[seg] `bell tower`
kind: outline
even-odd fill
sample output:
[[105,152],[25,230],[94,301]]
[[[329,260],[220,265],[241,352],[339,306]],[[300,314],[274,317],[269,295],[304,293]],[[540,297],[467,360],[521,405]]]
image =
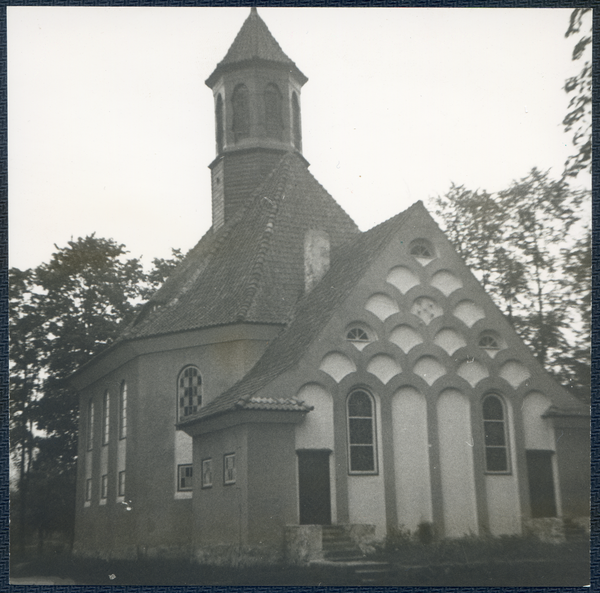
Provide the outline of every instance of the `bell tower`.
[[213,92],[215,121],[216,158],[210,165],[212,180],[212,206],[213,228],[218,228],[228,221],[244,202],[274,168],[284,153],[291,151],[302,153],[301,121],[301,88],[308,79],[285,54],[258,14],[256,7],[252,9],[226,55],[206,81]]

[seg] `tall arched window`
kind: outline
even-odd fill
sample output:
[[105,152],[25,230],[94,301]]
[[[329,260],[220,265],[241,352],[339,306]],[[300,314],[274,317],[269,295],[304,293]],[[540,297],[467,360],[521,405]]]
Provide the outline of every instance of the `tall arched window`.
[[292,95],[292,106],[293,138],[294,147],[300,151],[302,150],[301,118],[300,120],[300,108],[298,98],[295,92]]
[[219,155],[223,150],[224,135],[223,124],[223,101],[220,93],[217,97],[215,112],[216,131],[216,135],[217,151]]
[[507,437],[505,407],[503,401],[496,395],[488,395],[483,401],[483,414],[485,446],[485,463],[487,472],[498,473],[505,473],[509,471]]
[[264,92],[265,116],[265,125],[267,137],[282,140],[283,136],[282,101],[282,96],[277,86],[273,84],[268,84]]
[[195,413],[202,404],[202,381],[201,376],[198,370],[195,366],[187,366],[180,373],[178,381],[178,415],[180,419]]
[[94,404],[93,400],[90,400],[88,406],[87,429],[87,450],[91,450],[93,448],[94,432]]
[[102,432],[102,444],[104,445],[108,444],[109,440],[110,428],[110,395],[107,389],[104,394],[103,401],[102,423],[103,427]]
[[348,431],[349,465],[349,473],[372,474],[377,472],[375,440],[376,436],[375,425],[375,407],[373,398],[368,392],[362,389],[357,389],[350,394],[347,401]]
[[250,132],[250,116],[249,93],[248,89],[245,85],[241,84],[234,89],[232,100],[233,106],[233,129],[235,140],[236,142],[249,136]]
[[119,413],[119,438],[122,439],[126,438],[127,434],[127,385],[125,381],[122,381],[120,390]]

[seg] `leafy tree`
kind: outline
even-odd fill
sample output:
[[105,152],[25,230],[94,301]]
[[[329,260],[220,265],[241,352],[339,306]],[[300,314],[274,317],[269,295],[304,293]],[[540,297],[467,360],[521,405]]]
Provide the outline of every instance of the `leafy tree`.
[[514,182],[506,190],[493,194],[482,191],[471,191],[454,184],[446,195],[435,200],[435,211],[452,242],[524,341],[529,345],[541,363],[559,376],[580,395],[586,388],[586,369],[589,376],[589,355],[585,354],[586,336],[578,331],[589,317],[589,270],[585,269],[589,256],[589,243],[579,242],[571,249],[566,248],[572,241],[572,229],[578,224],[581,208],[588,196],[586,192],[572,189],[564,179],[552,180],[547,173],[534,168],[525,178]]
[[573,144],[577,152],[569,158],[565,164],[565,175],[575,177],[582,170],[590,171],[591,166],[592,96],[592,72],[591,53],[589,49],[592,39],[592,8],[577,8],[571,13],[569,25],[565,35],[567,37],[575,35],[579,36],[572,53],[572,61],[584,60],[582,68],[578,74],[566,80],[564,89],[570,96],[568,112],[563,121],[566,132],[573,131]]
[[145,280],[144,272],[138,259],[125,259],[125,246],[92,236],[69,242],[67,247],[58,249],[49,263],[40,265],[35,272],[35,279],[39,292],[37,311],[42,320],[42,327],[45,337],[41,346],[47,376],[43,383],[43,396],[36,403],[35,409],[37,425],[50,439],[60,441],[65,463],[74,463],[76,453],[78,408],[77,395],[66,383],[66,379],[75,371],[104,349],[117,335],[122,324],[130,322],[135,313],[141,283]]
[[37,440],[34,434],[35,418],[33,412],[34,403],[39,394],[41,363],[38,354],[41,344],[40,319],[32,299],[33,274],[31,270],[23,271],[14,268],[9,271],[9,330],[11,339],[9,351],[10,361],[10,377],[9,382],[11,395],[9,405],[11,422],[10,437],[10,450],[14,465],[18,473],[17,481],[18,499],[14,501],[18,510],[17,528],[19,549],[23,552],[25,540],[28,481]]
[[41,547],[47,533],[58,528],[64,531],[72,531],[74,515],[74,498],[77,440],[78,398],[67,382],[69,376],[110,344],[133,318],[142,301],[152,289],[159,285],[182,258],[180,250],[173,250],[173,259],[155,259],[151,270],[146,274],[137,258],[127,258],[124,246],[112,241],[91,236],[68,242],[66,247],[58,248],[49,262],[27,271],[11,269],[11,322],[11,448],[20,473],[18,485],[20,505],[19,521],[21,534],[25,533],[26,524],[37,529]]

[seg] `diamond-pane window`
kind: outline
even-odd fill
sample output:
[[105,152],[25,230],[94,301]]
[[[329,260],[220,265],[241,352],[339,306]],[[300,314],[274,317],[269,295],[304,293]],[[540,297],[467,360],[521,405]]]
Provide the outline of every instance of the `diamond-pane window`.
[[188,366],[182,370],[179,376],[178,385],[178,402],[179,418],[183,418],[197,412],[202,403],[202,378],[197,368],[193,366]]

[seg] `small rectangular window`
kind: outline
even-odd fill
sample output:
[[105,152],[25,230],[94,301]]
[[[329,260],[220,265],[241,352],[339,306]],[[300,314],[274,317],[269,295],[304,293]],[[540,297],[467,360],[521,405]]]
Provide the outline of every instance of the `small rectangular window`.
[[213,477],[213,463],[211,458],[202,460],[202,488],[208,488],[212,487]]
[[236,474],[235,453],[224,455],[224,484],[226,485],[235,484],[236,480]]
[[107,499],[108,495],[108,474],[103,474],[101,480],[101,499]]
[[120,471],[118,474],[118,496],[122,497],[123,496],[125,495],[125,471]]
[[183,465],[178,465],[178,491],[191,491],[193,488],[193,466],[190,464]]
[[87,479],[86,481],[85,498],[86,502],[87,502],[91,501],[92,493],[92,479]]

